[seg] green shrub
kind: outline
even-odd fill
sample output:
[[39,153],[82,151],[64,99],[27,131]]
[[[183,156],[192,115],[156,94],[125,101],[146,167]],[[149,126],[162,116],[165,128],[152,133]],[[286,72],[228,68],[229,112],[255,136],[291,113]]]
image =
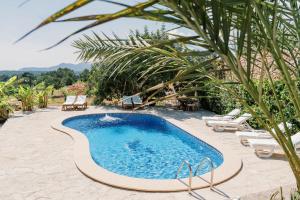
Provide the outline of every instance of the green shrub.
[[22,104],[22,111],[32,111],[35,104],[37,100],[36,95],[36,90],[30,87],[26,87],[20,86],[18,90],[18,92],[16,96],[21,102]]
[[0,97],[0,122],[4,121],[9,118],[9,113],[13,112],[13,108],[9,102],[8,98],[6,97]]
[[9,101],[9,96],[13,87],[13,85],[16,79],[16,77],[15,76],[4,82],[0,82],[0,121],[4,121],[7,119],[8,119],[10,113],[13,112],[13,108]]
[[41,83],[37,85],[36,85],[34,89],[37,91],[36,96],[37,94],[38,103],[38,107],[41,108],[47,108],[48,104],[48,99],[50,95],[53,91],[54,87],[51,85],[47,87],[46,87],[44,82]]
[[[243,107],[238,103],[236,99],[226,92],[221,89],[217,88],[212,88],[211,91],[206,92],[209,94],[210,98],[203,99],[201,103],[202,103],[203,108],[214,112],[218,114],[224,114],[229,112],[236,107],[240,107],[242,110],[242,112],[247,112],[247,108]],[[289,121],[290,121],[298,127],[299,127],[299,123],[294,118],[295,114],[295,110],[293,105],[289,97],[288,91],[285,85],[282,81],[274,81],[275,88],[275,92],[281,105],[283,109],[283,116]],[[269,110],[275,118],[277,122],[281,122],[283,118],[279,112],[274,93],[272,89],[269,81],[264,81],[262,85],[262,93],[261,98],[266,104]],[[248,105],[261,117],[264,116],[259,114],[260,110],[258,106],[254,101],[249,94],[242,85],[234,84],[229,87],[235,91],[237,95],[247,102]],[[249,124],[254,128],[262,128],[255,117],[249,120]],[[256,82],[257,87],[258,86],[259,82]],[[261,118],[265,121],[267,119]]]

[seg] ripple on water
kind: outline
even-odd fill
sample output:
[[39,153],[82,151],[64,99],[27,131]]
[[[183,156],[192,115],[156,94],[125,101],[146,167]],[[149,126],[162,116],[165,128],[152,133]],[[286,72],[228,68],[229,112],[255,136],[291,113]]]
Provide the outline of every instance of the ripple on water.
[[[113,123],[106,120],[102,121],[98,120],[108,115],[101,114],[95,115],[80,116],[68,119],[64,121],[64,125],[80,131],[87,136],[90,144],[90,149],[93,160],[102,167],[112,172],[123,175],[133,177],[151,179],[174,179],[179,165],[184,160],[188,160],[194,168],[200,161],[203,157],[208,157],[212,160],[215,167],[217,167],[223,163],[223,158],[221,153],[209,145],[199,140],[161,118],[152,115],[138,114],[109,114],[109,117],[114,119],[118,118],[120,120],[114,120]],[[210,170],[208,163],[197,174],[204,174]],[[188,177],[188,170],[184,169],[179,177]]]

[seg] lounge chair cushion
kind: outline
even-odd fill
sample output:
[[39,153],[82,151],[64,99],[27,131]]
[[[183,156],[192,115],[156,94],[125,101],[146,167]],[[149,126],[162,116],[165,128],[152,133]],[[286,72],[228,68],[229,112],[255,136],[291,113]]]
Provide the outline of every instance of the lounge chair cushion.
[[279,146],[276,140],[272,139],[248,139],[249,145],[254,148],[261,147],[274,147]]
[[130,96],[123,96],[122,99],[122,104],[125,105],[132,105],[132,97]]
[[216,121],[209,121],[206,123],[212,126],[231,126],[243,124],[245,122],[250,118],[251,118],[251,114],[247,113],[246,113],[242,115],[236,119],[227,121],[226,120]]
[[223,117],[226,119],[229,118],[227,119],[231,119],[240,114],[241,110],[239,109],[235,109],[233,110]]
[[237,118],[233,120],[232,119],[232,123],[241,124],[245,122],[246,121],[251,118],[252,115],[248,113],[244,113],[244,114]]
[[82,105],[86,103],[86,95],[81,95],[77,96],[76,102],[73,104],[78,105]]
[[291,136],[291,139],[294,146],[296,147],[300,146],[300,132],[296,133],[295,135]]
[[[248,139],[249,143],[250,146],[256,148],[254,147],[263,146],[267,147],[270,146],[275,147],[279,147],[279,145],[275,139]],[[295,135],[291,136],[291,139],[294,146],[299,146],[300,144],[300,132],[296,133]]]
[[253,131],[249,130],[251,131],[240,131],[236,132],[236,135],[241,138],[272,138],[272,135],[267,132],[263,130],[259,131]]
[[139,96],[135,95],[133,97],[132,95],[132,100],[133,104],[140,105],[142,104],[142,100]]
[[64,101],[63,105],[70,105],[74,104],[75,100],[76,100],[76,96],[67,96],[65,102]]
[[207,121],[208,120],[230,120],[232,119],[240,113],[242,111],[239,109],[235,109],[233,110],[227,114],[222,116],[218,116],[204,117],[206,116],[202,117],[202,119]]
[[[272,138],[272,135],[268,132],[265,130],[250,130],[246,131],[240,131],[236,132],[236,135],[240,138],[246,140],[244,139],[257,138]],[[284,129],[284,124],[283,122],[278,125],[278,126],[280,130],[284,133],[286,132],[285,127]],[[289,123],[287,123],[287,127],[290,128],[293,126]],[[272,129],[272,132],[275,133],[274,129]]]

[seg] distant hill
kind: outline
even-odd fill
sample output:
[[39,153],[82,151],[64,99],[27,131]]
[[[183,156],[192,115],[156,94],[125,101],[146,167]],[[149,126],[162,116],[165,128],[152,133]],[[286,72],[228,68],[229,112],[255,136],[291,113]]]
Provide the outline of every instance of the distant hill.
[[[0,72],[0,76],[2,75],[10,77],[12,76],[24,74],[23,73],[27,71],[19,71],[7,70],[3,70],[1,71]],[[36,75],[37,74],[45,73],[44,72],[36,71],[31,71],[29,72]]]
[[76,72],[75,73],[79,74],[81,72],[85,69],[90,69],[92,64],[88,63],[73,64],[69,63],[62,63],[60,64],[55,66],[47,67],[29,67],[21,68],[18,70],[0,70],[0,75],[3,75],[10,76],[23,74],[25,72],[29,72],[35,74],[39,74],[51,71],[55,71],[59,68],[67,68],[72,70]]
[[84,70],[85,69],[89,69],[91,68],[91,64],[89,63],[82,63],[76,64],[66,63],[62,63],[60,64],[55,66],[47,67],[27,67],[19,69],[18,71],[27,72],[42,72],[55,71],[59,68],[67,68],[72,70],[76,72],[80,72]]

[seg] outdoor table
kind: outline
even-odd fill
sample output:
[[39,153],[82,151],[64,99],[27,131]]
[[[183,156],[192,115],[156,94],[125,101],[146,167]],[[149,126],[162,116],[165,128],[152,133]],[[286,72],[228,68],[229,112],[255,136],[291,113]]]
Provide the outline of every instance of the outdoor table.
[[[196,106],[197,100],[198,99],[182,96],[177,98],[180,103],[180,109],[184,110],[185,111],[190,110],[190,109],[190,107],[194,107],[192,108],[191,109],[192,110],[194,111]],[[191,106],[192,105],[194,106]]]

